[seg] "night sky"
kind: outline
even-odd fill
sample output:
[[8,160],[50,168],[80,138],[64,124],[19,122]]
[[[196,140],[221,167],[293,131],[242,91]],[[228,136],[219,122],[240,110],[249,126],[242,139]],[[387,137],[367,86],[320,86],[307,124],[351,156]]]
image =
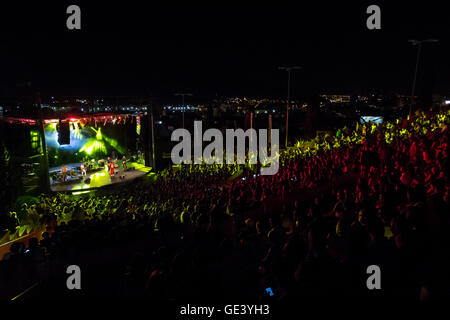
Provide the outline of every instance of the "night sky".
[[[195,97],[232,96],[261,97],[284,97],[286,93],[286,73],[278,70],[279,65],[300,65],[304,69],[292,75],[292,97],[301,97],[320,92],[357,94],[375,91],[383,93],[398,92],[410,94],[417,49],[408,43],[408,39],[439,38],[440,43],[423,46],[419,81],[433,82],[433,93],[450,94],[450,82],[447,76],[450,70],[449,19],[444,6],[427,1],[428,5],[404,2],[395,6],[373,2],[356,4],[315,2],[311,5],[284,6],[273,2],[276,7],[261,3],[244,6],[238,2],[205,3],[187,6],[171,2],[165,5],[151,5],[130,1],[94,6],[88,2],[75,1],[50,6],[38,4],[31,6],[21,2],[13,7],[0,6],[0,87],[3,94],[28,79],[44,94],[57,95],[145,95],[170,96],[180,90],[194,93]],[[66,29],[66,6],[77,3],[81,8],[83,28],[79,31]],[[381,30],[367,30],[366,25],[366,7],[371,4],[378,4],[381,9]]]

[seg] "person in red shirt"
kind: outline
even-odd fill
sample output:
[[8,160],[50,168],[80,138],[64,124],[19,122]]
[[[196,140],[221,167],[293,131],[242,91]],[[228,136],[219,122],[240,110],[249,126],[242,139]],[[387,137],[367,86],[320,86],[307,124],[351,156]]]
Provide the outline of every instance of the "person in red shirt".
[[115,167],[114,162],[113,160],[110,164],[110,175],[113,176],[114,174],[114,169]]

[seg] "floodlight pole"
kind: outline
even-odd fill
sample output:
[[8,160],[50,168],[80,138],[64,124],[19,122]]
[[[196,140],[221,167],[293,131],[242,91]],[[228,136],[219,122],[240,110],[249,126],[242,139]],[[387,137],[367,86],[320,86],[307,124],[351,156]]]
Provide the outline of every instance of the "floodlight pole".
[[152,140],[152,166],[155,171],[156,171],[155,154],[155,148],[154,131],[154,120],[153,109],[152,107],[151,116],[151,122]]
[[416,84],[418,69],[421,51],[422,47],[422,43],[426,43],[426,42],[430,43],[434,42],[438,42],[440,40],[434,39],[428,39],[424,40],[411,40],[407,41],[409,42],[413,45],[417,45],[418,47],[416,60],[414,76],[413,81],[411,96],[409,110],[409,116],[411,116],[412,115],[413,105],[415,101],[414,98]]
[[182,114],[182,124],[183,130],[185,127],[184,113],[185,111],[185,96],[192,96],[192,94],[190,93],[175,93],[175,96],[181,96],[182,98],[182,109],[183,107]]
[[39,122],[38,127],[41,138],[43,156],[42,154],[42,164],[43,168],[41,167],[42,172],[41,176],[43,180],[43,185],[44,191],[48,193],[51,191],[50,186],[49,168],[47,148],[46,145],[44,125],[43,114],[42,110],[40,94],[36,93],[35,102],[38,109],[38,116]]
[[290,91],[291,75],[291,71],[294,70],[298,70],[302,68],[298,66],[293,66],[291,67],[280,67],[277,69],[287,71],[288,80],[287,83],[287,94],[286,113],[286,126],[285,145],[286,150],[288,146],[288,132],[289,118],[290,98]]

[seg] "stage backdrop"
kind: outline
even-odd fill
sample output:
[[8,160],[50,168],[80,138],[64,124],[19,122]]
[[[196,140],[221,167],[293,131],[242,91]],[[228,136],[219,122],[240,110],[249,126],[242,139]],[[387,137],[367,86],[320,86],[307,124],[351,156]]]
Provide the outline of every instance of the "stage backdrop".
[[47,147],[49,163],[49,167],[54,167],[63,164],[79,162],[89,159],[103,159],[108,156],[113,157],[120,157],[124,155],[130,156],[136,152],[135,148],[136,132],[135,123],[117,124],[109,123],[105,125],[97,123],[97,126],[89,124],[84,125],[80,122],[70,122],[70,144],[64,144],[60,145],[58,141],[58,123],[51,123],[45,126],[45,135]]

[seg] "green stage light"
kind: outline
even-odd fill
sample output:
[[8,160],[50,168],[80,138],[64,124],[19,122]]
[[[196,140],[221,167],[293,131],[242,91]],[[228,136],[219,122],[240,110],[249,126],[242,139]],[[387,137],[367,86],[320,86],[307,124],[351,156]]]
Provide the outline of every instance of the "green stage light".
[[96,128],[90,127],[95,133],[96,131],[96,139],[98,140],[102,140],[103,138],[101,131],[101,128],[98,128],[98,130],[94,129]]
[[94,140],[90,140],[78,151],[80,152],[84,152],[89,155],[90,155],[94,152],[100,152],[104,154],[106,154],[107,153],[106,148],[103,142],[102,141]]
[[[105,136],[101,133],[101,128],[98,128],[98,130],[94,129],[96,128],[91,127],[91,128],[95,133],[96,131],[96,137],[97,141],[101,141],[102,140],[106,141],[109,145],[118,151],[119,153],[124,154],[126,153],[126,149],[118,143],[118,141],[112,138]],[[103,142],[101,142],[102,144],[102,146],[104,146]]]
[[125,154],[126,151],[115,139],[104,136],[104,138],[109,145],[110,145],[118,151],[119,151],[119,153]]
[[101,128],[99,128],[96,135],[96,139],[98,140],[102,140]]

